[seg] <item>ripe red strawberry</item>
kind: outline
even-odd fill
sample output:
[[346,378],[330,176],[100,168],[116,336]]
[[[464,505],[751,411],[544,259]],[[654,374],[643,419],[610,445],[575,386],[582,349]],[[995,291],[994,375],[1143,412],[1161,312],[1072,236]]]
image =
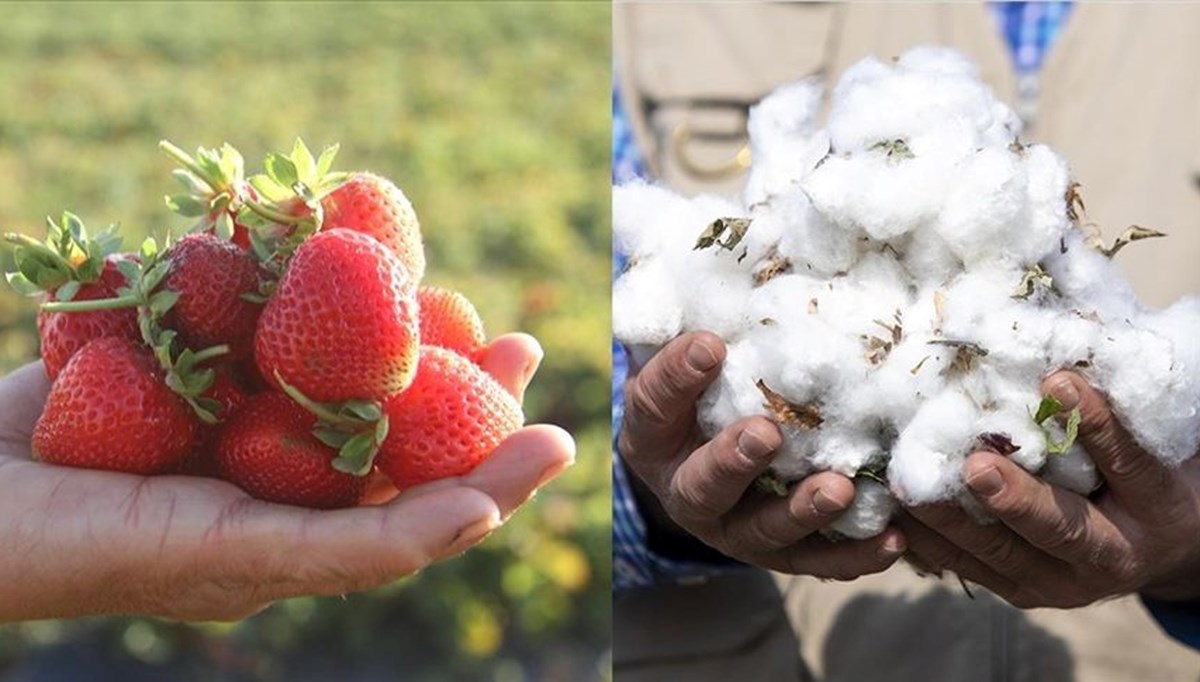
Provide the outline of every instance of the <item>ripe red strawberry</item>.
[[381,400],[406,388],[416,371],[419,336],[415,282],[391,251],[368,235],[343,229],[331,229],[312,236],[299,247],[276,291],[260,317],[256,339],[255,358],[266,381],[276,384],[276,371],[283,381],[314,401],[339,402],[354,400]]
[[221,478],[237,485],[255,498],[277,503],[324,509],[347,507],[357,504],[363,495],[367,478],[336,471],[331,465],[336,452],[316,439],[311,432],[316,420],[311,414],[280,393],[266,392],[252,397],[227,422],[217,443],[217,460]]
[[235,359],[249,356],[252,352],[257,320],[263,305],[242,299],[242,294],[259,294],[259,279],[257,263],[249,252],[211,234],[196,233],[185,236],[170,248],[165,256],[170,263],[170,270],[162,286],[180,295],[167,314],[166,326],[176,330],[184,346],[196,350],[220,344],[227,344],[231,347],[227,358]]
[[470,361],[451,351],[432,346],[422,346],[416,379],[407,390],[385,402],[384,409],[389,421],[387,435],[374,462],[400,490],[436,479],[467,474],[495,449],[503,439],[522,426],[523,416],[520,405],[500,384]]
[[108,337],[89,342],[71,359],[51,388],[44,411],[34,429],[32,444],[35,456],[42,461],[53,464],[147,474],[162,472],[177,466],[196,443],[197,421],[187,403],[166,386],[161,370],[148,349],[127,339]]
[[371,235],[388,247],[398,256],[415,283],[424,276],[425,260],[418,219],[412,205],[400,189],[386,178],[367,172],[356,172],[338,188],[323,198],[321,202],[324,213],[322,230],[342,227]]
[[[74,354],[90,341],[106,337],[117,337],[135,341],[140,339],[136,308],[69,313],[38,310],[37,323],[41,346],[41,353],[47,373],[52,380],[56,378]],[[117,267],[117,263],[129,257],[122,255],[115,255],[107,257],[99,279],[89,283],[81,284],[71,300],[82,301],[111,298],[117,296],[117,290],[125,285],[126,277]],[[57,301],[56,295],[52,292],[46,295],[45,301]]]
[[432,345],[452,350],[472,360],[487,342],[482,321],[474,307],[465,296],[457,292],[430,286],[423,286],[417,291],[420,313],[420,340],[422,345]]
[[[218,473],[216,462],[216,445],[224,424],[208,424],[200,423],[197,442],[181,464],[179,473],[186,475],[217,477]],[[213,383],[203,395],[218,402],[219,408],[213,411],[215,416],[224,422],[248,400],[249,394],[234,379],[233,370],[230,365],[219,365],[215,370]]]

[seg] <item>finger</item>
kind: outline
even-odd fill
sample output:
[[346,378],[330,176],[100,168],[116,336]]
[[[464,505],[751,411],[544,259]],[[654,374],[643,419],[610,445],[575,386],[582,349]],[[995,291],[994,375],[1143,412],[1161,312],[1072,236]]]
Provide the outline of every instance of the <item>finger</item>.
[[1164,521],[1166,516],[1187,505],[1183,489],[1177,482],[1169,468],[1139,446],[1117,419],[1104,396],[1079,375],[1069,372],[1056,372],[1043,382],[1043,391],[1053,396],[1062,404],[1065,412],[1078,406],[1081,416],[1079,439],[1096,464],[1114,499],[1126,512],[1140,520],[1158,524]]
[[1006,525],[997,523],[980,524],[959,507],[951,504],[931,504],[911,508],[907,511],[916,519],[996,572],[1008,576],[1038,576],[1038,580],[1065,579],[1069,569],[1066,564],[1034,547]]
[[660,470],[664,461],[674,460],[695,426],[695,404],[699,396],[716,377],[725,355],[725,346],[718,337],[705,331],[677,337],[650,359],[642,370],[630,378],[626,383],[624,416],[619,441],[619,449],[625,461],[646,480],[653,483],[665,483]]
[[515,397],[521,402],[525,391],[541,363],[544,353],[539,343],[533,336],[522,333],[511,333],[495,338],[482,352],[479,361],[481,368],[491,375]]
[[523,428],[505,439],[490,456],[474,470],[462,479],[463,483],[485,493],[495,501],[502,519],[506,519],[539,488],[564,471],[575,461],[575,440],[565,431],[553,425],[534,425]]
[[37,361],[18,368],[0,380],[0,439],[8,441],[27,442],[32,436],[33,429],[44,407],[51,385],[42,362]]
[[880,535],[869,539],[853,541],[842,540],[834,542],[820,536],[811,536],[800,542],[766,556],[759,557],[756,562],[782,572],[797,575],[809,575],[820,578],[846,581],[865,575],[881,572],[891,566],[905,552],[906,542],[904,534],[895,528],[888,528]]
[[844,476],[831,472],[822,472],[806,478],[796,485],[791,494],[784,498],[761,498],[746,503],[726,517],[722,526],[724,545],[735,555],[758,553],[780,549],[796,543],[832,522],[853,503],[855,493],[853,483]]
[[927,566],[938,572],[949,571],[965,579],[983,586],[1005,599],[1011,601],[1018,598],[1018,583],[1002,575],[960,547],[947,540],[934,530],[926,526],[910,514],[900,514],[895,522],[906,538],[908,551],[922,564],[921,568]]
[[[964,474],[968,487],[979,502],[1004,524],[992,526],[992,533],[1001,535],[1009,529],[1025,541],[1020,543],[1013,541],[1010,549],[995,535],[986,541],[984,532],[975,534],[995,555],[1012,549],[1014,563],[1026,554],[1025,544],[1069,564],[1114,570],[1121,559],[1132,551],[1125,536],[1099,509],[1077,494],[1057,488],[1033,476],[1005,458],[990,452],[979,452],[970,456],[964,466]],[[978,552],[972,552],[1007,575],[1018,575],[1014,566],[1003,566]],[[958,541],[935,525],[936,529],[953,541]]]
[[501,524],[500,509],[486,493],[461,485],[398,498],[388,505],[331,511],[313,511],[278,505],[255,505],[237,523],[227,524],[219,554],[232,584],[249,584],[256,587],[255,601],[268,601],[305,594],[331,595],[367,589],[407,576],[434,562],[458,554],[476,544]]
[[782,440],[778,427],[763,417],[750,417],[738,421],[718,434],[715,438],[691,453],[674,472],[664,500],[664,505],[675,518],[683,521],[704,519],[711,520],[724,515],[740,500],[757,477],[765,471]]

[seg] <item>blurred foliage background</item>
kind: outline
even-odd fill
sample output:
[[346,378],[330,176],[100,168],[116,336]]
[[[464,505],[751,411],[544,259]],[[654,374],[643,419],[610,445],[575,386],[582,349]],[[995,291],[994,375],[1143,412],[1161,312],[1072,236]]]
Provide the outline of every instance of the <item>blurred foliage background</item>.
[[[156,142],[165,137],[190,150],[227,141],[240,148],[253,168],[268,151],[286,151],[298,135],[315,148],[340,141],[339,169],[371,169],[395,179],[418,209],[426,241],[430,283],[456,287],[476,302],[492,334],[521,329],[539,336],[547,356],[526,400],[529,421],[558,423],[577,436],[579,463],[477,550],[385,589],[341,598],[292,599],[242,623],[185,625],[143,619],[105,618],[30,623],[0,628],[0,682],[44,680],[382,680],[387,679],[580,680],[607,679],[610,631],[609,374],[609,198],[610,24],[608,3],[449,4],[179,3],[134,4],[73,3],[8,5],[0,34],[0,227],[42,236],[45,217],[70,208],[94,228],[119,220],[129,248],[147,234],[179,233],[187,224],[166,211],[161,196],[176,189]],[[11,292],[0,294],[0,362],[6,371],[37,356],[33,304]]]

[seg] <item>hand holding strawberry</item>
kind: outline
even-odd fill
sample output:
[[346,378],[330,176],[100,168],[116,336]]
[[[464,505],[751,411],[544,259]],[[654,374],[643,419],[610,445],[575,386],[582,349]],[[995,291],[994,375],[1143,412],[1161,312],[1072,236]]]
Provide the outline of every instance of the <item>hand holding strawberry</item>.
[[[259,501],[224,481],[184,476],[144,476],[54,466],[33,460],[29,442],[51,386],[42,365],[35,362],[0,380],[0,545],[11,549],[0,554],[0,622],[104,613],[145,614],[184,620],[229,620],[247,617],[277,599],[306,594],[336,594],[378,586],[466,550],[497,527],[541,486],[568,467],[575,455],[571,437],[553,426],[530,426],[513,433],[479,466],[464,476],[413,488],[381,505],[319,512]],[[520,398],[540,359],[540,348],[531,337],[517,334],[499,337],[484,350],[480,365],[515,397]]]

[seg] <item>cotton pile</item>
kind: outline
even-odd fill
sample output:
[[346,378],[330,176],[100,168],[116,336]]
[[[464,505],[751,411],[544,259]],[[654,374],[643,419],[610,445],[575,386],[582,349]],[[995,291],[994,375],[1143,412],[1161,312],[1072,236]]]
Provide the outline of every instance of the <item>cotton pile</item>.
[[1062,426],[1040,393],[1041,379],[1057,369],[1074,369],[1107,394],[1120,419],[1144,448],[1174,466],[1200,450],[1200,298],[1188,297],[1161,311],[1144,308],[1112,260],[1121,245],[1157,233],[1137,227],[1107,246],[1083,218],[1083,205],[1067,164],[1048,147],[1020,139],[1020,119],[981,82],[974,66],[954,51],[925,46],[887,63],[870,57],[849,68],[837,84],[824,128],[818,119],[823,94],[815,82],[784,86],[751,109],[748,125],[753,162],[741,203],[710,196],[685,198],[650,183],[614,187],[614,240],[629,264],[614,285],[614,333],[641,361],[680,333],[707,329],[724,339],[729,349],[721,375],[700,401],[697,419],[709,437],[744,416],[763,414],[779,423],[785,441],[770,469],[774,482],[785,484],[824,469],[854,477],[859,495],[833,529],[859,539],[880,533],[900,502],[911,505],[956,499],[970,507],[961,472],[964,457],[981,448],[993,449],[1057,485],[1085,494],[1099,484],[1093,464],[1075,438],[1076,414]]

